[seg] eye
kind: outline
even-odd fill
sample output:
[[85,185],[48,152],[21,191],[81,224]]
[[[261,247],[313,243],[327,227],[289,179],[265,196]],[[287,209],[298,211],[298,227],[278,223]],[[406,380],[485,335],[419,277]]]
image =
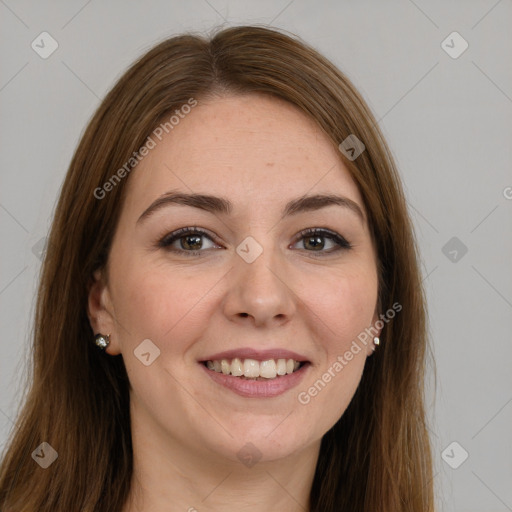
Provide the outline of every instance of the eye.
[[[195,256],[200,255],[203,250],[220,247],[215,243],[210,235],[206,231],[196,227],[189,227],[185,228],[182,228],[165,236],[158,242],[158,246],[174,252]],[[205,247],[204,239],[210,240],[210,247]]]
[[[204,250],[222,247],[215,243],[212,236],[206,231],[197,227],[182,228],[164,236],[157,244],[157,246],[176,253],[184,254],[188,256],[200,256]],[[318,253],[318,256],[330,254],[338,251],[351,249],[352,245],[342,236],[335,232],[324,228],[309,228],[300,232],[294,245],[302,243],[302,249],[308,252]],[[205,247],[205,239],[211,245]]]
[[298,240],[296,243],[302,243],[303,249],[309,252],[314,252],[324,254],[330,254],[342,250],[347,250],[352,248],[352,245],[342,236],[337,233],[330,230],[317,228],[309,228],[300,232]]

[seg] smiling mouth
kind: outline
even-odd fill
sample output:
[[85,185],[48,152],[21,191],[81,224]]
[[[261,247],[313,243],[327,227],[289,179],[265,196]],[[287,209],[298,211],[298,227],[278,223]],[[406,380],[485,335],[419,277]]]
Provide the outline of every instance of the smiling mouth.
[[293,359],[286,359],[282,358],[259,361],[255,359],[247,358],[243,359],[239,358],[229,359],[209,360],[202,363],[211,371],[247,380],[251,380],[266,381],[289,375],[297,371],[307,363],[297,361]]

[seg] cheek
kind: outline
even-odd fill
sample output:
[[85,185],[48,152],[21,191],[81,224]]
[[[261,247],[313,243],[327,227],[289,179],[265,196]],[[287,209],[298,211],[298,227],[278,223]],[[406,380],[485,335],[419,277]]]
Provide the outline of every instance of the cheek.
[[334,425],[343,414],[350,403],[360,382],[367,355],[367,346],[358,340],[358,335],[370,326],[376,305],[377,293],[376,283],[368,272],[369,278],[362,278],[357,276],[341,278],[330,283],[329,292],[318,296],[311,307],[321,321],[317,323],[316,334],[323,353],[321,360],[299,391],[297,398],[299,403],[304,407],[305,421],[315,423],[311,427],[325,432]]
[[319,292],[314,294],[303,292],[306,298],[309,294],[308,305],[319,319],[318,326],[321,331],[321,339],[325,349],[332,359],[334,353],[338,354],[346,351],[361,332],[371,325],[377,302],[377,279],[374,272],[369,267],[367,270],[338,276],[332,276],[328,283],[318,288]]
[[358,335],[371,325],[377,301],[377,280],[376,271],[369,265],[333,277],[326,289],[326,293],[318,294],[312,307],[322,321],[318,323],[320,329],[317,333],[325,355],[299,396],[299,402],[309,408],[310,412],[319,410],[325,431],[331,427],[344,412],[352,399],[359,384],[366,360],[367,346],[358,340]]
[[[134,270],[125,273],[125,278],[117,277],[118,286],[115,294],[116,314],[123,329],[123,344],[127,341],[132,345],[136,345],[148,337],[162,350],[179,353],[184,351],[183,340],[194,339],[205,322],[199,321],[204,312],[208,302],[208,292],[214,285],[216,280],[207,276],[187,275],[175,271],[171,272],[162,267],[157,267],[146,272]],[[168,343],[174,339],[177,343]]]

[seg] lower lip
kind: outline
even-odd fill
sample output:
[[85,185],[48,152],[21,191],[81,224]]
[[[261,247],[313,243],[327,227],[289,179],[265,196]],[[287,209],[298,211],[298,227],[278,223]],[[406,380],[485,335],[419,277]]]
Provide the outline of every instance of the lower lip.
[[251,398],[269,398],[278,396],[298,385],[303,378],[305,373],[308,369],[309,363],[304,364],[301,368],[293,373],[266,380],[268,381],[251,380],[220,373],[208,369],[205,365],[200,363],[204,370],[213,381],[227,388],[241,396]]

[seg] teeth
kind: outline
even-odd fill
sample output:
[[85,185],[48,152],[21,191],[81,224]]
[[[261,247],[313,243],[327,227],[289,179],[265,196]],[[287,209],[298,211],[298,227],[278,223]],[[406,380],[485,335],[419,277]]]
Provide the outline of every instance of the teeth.
[[231,364],[231,375],[236,376],[241,376],[245,373],[244,372],[241,360],[237,358],[233,359],[233,360]]
[[281,375],[286,375],[287,371],[286,359],[278,359],[277,362],[276,369],[277,375],[283,376]]
[[229,362],[226,360],[221,360],[221,369],[222,373],[226,375],[230,374],[230,370],[231,370]]
[[260,376],[260,366],[258,361],[251,359],[246,359],[244,362],[244,376],[248,378],[256,378]]
[[219,361],[206,361],[207,368],[218,373],[253,379],[260,378],[269,379],[273,379],[279,376],[290,374],[299,369],[300,362],[290,359],[270,359],[261,362],[250,358],[243,360],[235,358],[232,360],[223,359]]
[[260,376],[264,378],[271,379],[275,378],[277,374],[276,366],[276,362],[273,360],[268,360],[260,363],[260,368],[259,373],[260,371]]

